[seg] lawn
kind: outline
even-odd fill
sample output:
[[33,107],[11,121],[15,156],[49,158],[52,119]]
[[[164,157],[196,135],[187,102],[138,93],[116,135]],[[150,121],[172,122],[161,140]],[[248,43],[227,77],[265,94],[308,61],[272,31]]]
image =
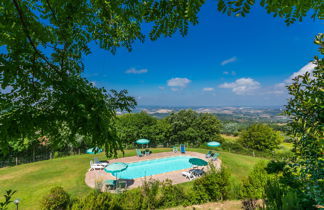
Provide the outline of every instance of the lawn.
[[[84,154],[49,160],[0,169],[0,191],[2,194],[5,190],[10,189],[17,190],[17,193],[13,197],[21,199],[21,207],[24,209],[39,209],[39,202],[44,194],[48,193],[49,189],[55,186],[61,186],[73,196],[78,196],[86,194],[91,190],[84,182],[84,177],[89,167],[89,161],[96,156],[100,159],[105,159],[104,154],[94,155],[88,155]],[[257,161],[262,159],[249,156],[241,155],[225,152],[221,152],[221,159],[225,167],[229,168],[235,178],[241,179],[247,175],[249,171]],[[125,156],[131,156],[135,155],[135,150],[125,150]],[[171,150],[167,148],[161,149],[152,149],[154,153],[167,151]],[[187,149],[191,151],[206,153],[207,150],[201,149]],[[191,183],[183,184],[189,187]],[[13,203],[10,208],[14,208]],[[119,156],[123,156],[120,153]]]

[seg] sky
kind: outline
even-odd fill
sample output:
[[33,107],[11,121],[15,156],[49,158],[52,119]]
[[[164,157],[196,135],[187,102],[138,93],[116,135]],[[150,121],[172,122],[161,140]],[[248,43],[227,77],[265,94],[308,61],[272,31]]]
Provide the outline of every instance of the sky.
[[100,49],[96,45],[91,46],[92,54],[84,58],[85,66],[84,76],[98,87],[120,90],[127,89],[130,95],[136,98],[138,105],[181,106],[272,106],[283,105],[287,103],[288,94],[285,86],[291,82],[291,78],[303,72],[311,71],[314,66],[310,62],[314,56],[318,54],[318,48],[313,42],[315,35],[323,30],[323,24],[308,18],[289,26],[285,24],[283,19],[271,17],[263,8],[256,6],[247,17],[230,17],[217,11],[215,3],[208,0],[199,13],[199,25],[190,26],[188,35],[184,37],[176,34],[170,38],[163,37],[156,41],[147,40],[143,43],[136,43],[133,47],[133,51],[129,52],[125,49],[120,48],[115,55]]

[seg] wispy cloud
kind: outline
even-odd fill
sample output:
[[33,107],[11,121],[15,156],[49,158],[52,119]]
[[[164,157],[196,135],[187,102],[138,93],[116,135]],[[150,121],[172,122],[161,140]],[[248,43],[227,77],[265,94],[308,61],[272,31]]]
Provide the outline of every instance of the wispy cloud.
[[224,71],[223,74],[226,75],[230,75],[235,76],[236,74],[236,72],[234,71]]
[[229,83],[224,83],[218,86],[221,88],[228,88],[233,90],[231,91],[238,95],[250,95],[255,93],[253,92],[261,87],[260,83],[251,78],[239,78],[241,79],[237,79],[235,82]]
[[232,57],[228,59],[222,61],[221,64],[223,66],[228,65],[226,64],[232,63],[236,61],[237,61],[237,57],[235,56],[233,57]]
[[206,87],[202,89],[204,90],[203,91],[209,92],[214,90],[214,88],[210,87]]
[[124,72],[127,74],[143,74],[148,72],[148,69],[141,69],[131,68],[127,70]]
[[186,78],[180,78],[176,77],[178,78],[173,78],[167,81],[167,85],[170,87],[177,88],[185,88],[191,81],[190,79]]

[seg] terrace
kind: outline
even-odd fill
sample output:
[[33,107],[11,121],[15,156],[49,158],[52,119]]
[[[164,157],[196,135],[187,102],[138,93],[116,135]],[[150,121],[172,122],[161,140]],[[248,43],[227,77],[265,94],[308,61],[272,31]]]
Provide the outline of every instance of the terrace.
[[[201,159],[207,162],[210,160],[205,157],[205,154],[194,152],[187,151],[185,154],[170,152],[154,153],[150,155],[141,157],[136,156],[126,157],[114,159],[109,160],[109,163],[121,162],[126,163],[132,163],[140,161],[150,160],[169,157],[182,156],[189,156]],[[168,179],[172,180],[172,184],[177,184],[186,182],[191,181],[183,176],[181,172],[188,171],[188,167],[187,169],[178,170],[149,176],[127,180],[127,185],[129,189],[135,188],[141,186],[144,180],[146,180],[150,178],[161,181]],[[85,182],[90,188],[95,188],[95,184],[96,180],[112,180],[117,179],[110,173],[108,173],[103,170],[94,170],[92,171],[88,171],[85,176]],[[213,161],[211,161],[218,170],[221,166],[221,161],[222,160],[218,159]],[[206,169],[208,168],[204,167]]]

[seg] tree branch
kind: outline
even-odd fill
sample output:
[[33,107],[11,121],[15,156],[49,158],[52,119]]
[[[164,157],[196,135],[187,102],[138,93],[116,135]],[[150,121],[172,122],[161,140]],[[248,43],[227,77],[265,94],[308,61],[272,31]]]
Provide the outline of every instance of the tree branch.
[[24,32],[30,44],[36,53],[51,67],[56,70],[57,70],[57,67],[50,62],[48,60],[37,48],[30,35],[27,26],[27,24],[24,19],[22,10],[21,9],[18,4],[17,0],[13,0],[13,2],[18,13],[21,24]]

